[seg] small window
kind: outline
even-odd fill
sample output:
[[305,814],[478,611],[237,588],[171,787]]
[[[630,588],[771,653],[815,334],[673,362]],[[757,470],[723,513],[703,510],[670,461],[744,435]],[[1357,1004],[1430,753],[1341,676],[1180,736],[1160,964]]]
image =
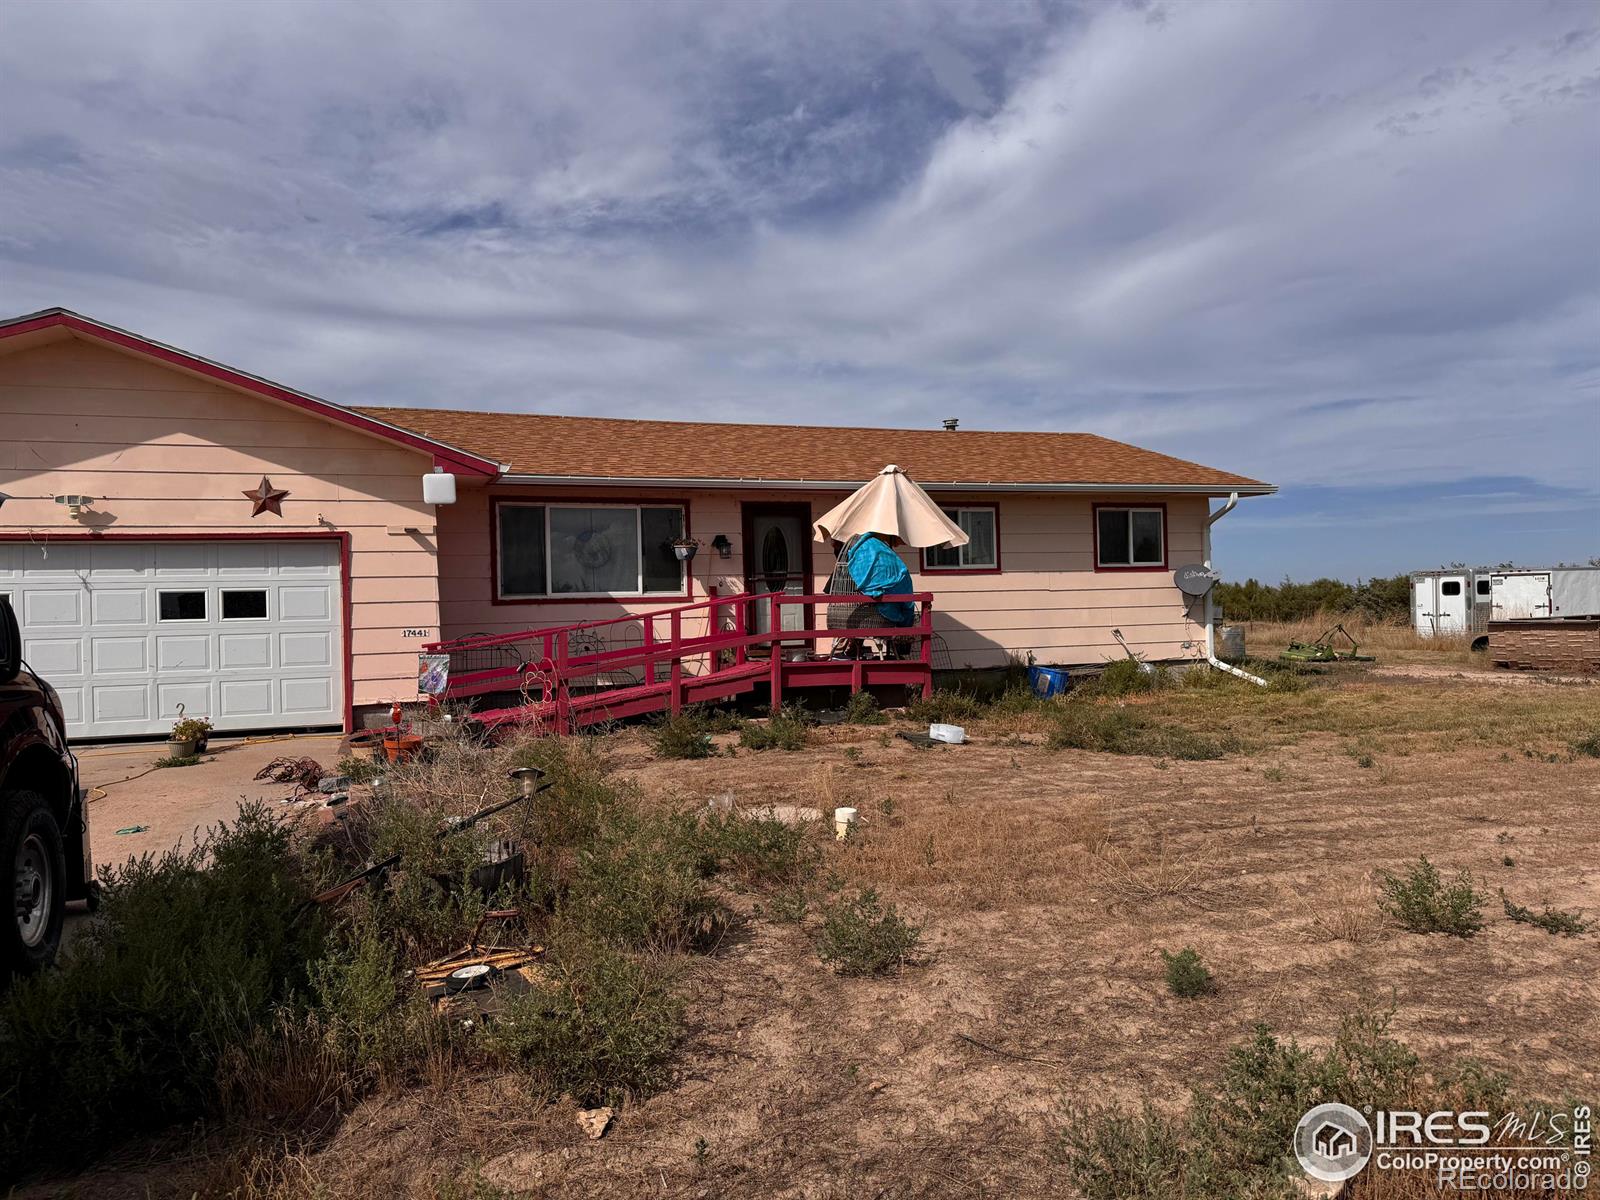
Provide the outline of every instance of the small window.
[[998,519],[996,506],[956,507],[944,509],[945,514],[969,536],[968,544],[960,547],[941,546],[925,549],[923,557],[924,570],[932,572],[962,570],[998,570]]
[[225,590],[221,593],[222,613],[222,620],[250,620],[265,619],[267,615],[267,593],[265,589],[252,589],[248,590]]
[[1481,579],[1476,581],[1476,594],[1479,596],[1489,596],[1491,593],[1491,587],[1489,579]]
[[207,616],[206,593],[202,591],[164,591],[159,593],[158,610],[160,621],[205,621]]
[[1104,568],[1160,567],[1165,565],[1164,510],[1157,508],[1099,508],[1096,513],[1096,565]]
[[1445,596],[1458,596],[1462,594],[1462,585],[1460,581],[1452,580],[1442,582],[1441,587],[1441,594]]

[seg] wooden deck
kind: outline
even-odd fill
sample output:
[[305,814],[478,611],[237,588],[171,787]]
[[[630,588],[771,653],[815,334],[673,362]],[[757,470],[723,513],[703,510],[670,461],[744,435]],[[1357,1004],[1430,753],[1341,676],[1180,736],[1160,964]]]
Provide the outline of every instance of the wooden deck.
[[[848,687],[852,692],[879,685],[911,686],[932,693],[932,594],[922,593],[881,597],[767,594],[735,594],[604,621],[458,639],[427,645],[424,653],[451,655],[451,674],[441,699],[450,702],[517,693],[522,702],[474,712],[469,719],[492,728],[518,726],[561,734],[606,721],[658,712],[679,713],[686,705],[723,701],[765,686],[775,707],[797,688]],[[873,604],[886,601],[914,603],[919,609],[917,623],[904,628],[845,630],[815,627],[811,614],[835,605]],[[890,645],[895,652],[844,658],[820,654],[821,642]],[[797,610],[802,614],[800,628],[782,628],[787,615]],[[758,610],[766,617],[766,630],[753,631]],[[709,632],[684,633],[685,623],[700,624]]]

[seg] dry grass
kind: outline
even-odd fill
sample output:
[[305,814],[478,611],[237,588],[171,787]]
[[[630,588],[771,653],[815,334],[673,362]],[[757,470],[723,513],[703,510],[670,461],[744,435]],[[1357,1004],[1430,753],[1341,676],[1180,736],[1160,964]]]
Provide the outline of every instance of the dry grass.
[[1104,844],[1094,856],[1095,874],[1101,888],[1123,904],[1143,904],[1158,900],[1191,894],[1197,886],[1202,870],[1201,857],[1163,845],[1144,852],[1127,852]]
[[[916,1200],[968,1195],[1069,1195],[1054,1139],[1064,1105],[1151,1100],[1170,1108],[1261,1020],[1308,1045],[1325,1045],[1340,1016],[1366,1004],[1395,1005],[1395,1033],[1435,1063],[1477,1056],[1528,1095],[1572,1094],[1592,1086],[1600,1029],[1584,1017],[1596,938],[1556,939],[1489,912],[1485,931],[1468,941],[1398,933],[1381,919],[1369,873],[1430,857],[1448,874],[1465,867],[1492,886],[1568,909],[1600,910],[1592,847],[1600,838],[1600,760],[1573,754],[1569,742],[1600,729],[1600,689],[1391,682],[1341,667],[1302,693],[1264,693],[1247,687],[1176,691],[1134,700],[1158,719],[1235,734],[1248,749],[1207,764],[1045,749],[1033,714],[968,722],[972,745],[924,751],[865,727],[816,728],[805,752],[658,762],[641,732],[623,732],[607,743],[616,766],[649,803],[680,807],[732,790],[741,809],[781,803],[859,808],[858,836],[826,844],[823,877],[836,891],[873,886],[925,929],[927,964],[888,979],[842,979],[818,963],[806,927],[759,916],[757,897],[729,895],[739,921],[718,954],[695,965],[679,1084],[623,1112],[602,1143],[582,1139],[568,1106],[541,1107],[492,1076],[367,1101],[322,1145],[286,1155],[262,1143],[220,1172],[252,1200],[527,1193],[554,1197],[875,1195]],[[1159,950],[1193,945],[1217,975],[1217,994],[1185,1001],[1167,993]],[[227,1189],[141,1173],[129,1195],[227,1194]],[[428,780],[468,805],[470,781]],[[1411,1196],[1397,1181],[1381,1200]]]
[[[1244,621],[1247,652],[1256,657],[1273,658],[1292,641],[1311,642],[1336,625],[1341,623],[1361,647],[1361,653],[1378,656],[1380,661],[1395,663],[1426,663],[1490,669],[1486,654],[1470,651],[1471,638],[1466,636],[1420,637],[1410,623],[1372,622],[1352,614],[1322,613],[1306,620],[1294,622]],[[1335,645],[1343,650],[1349,645],[1335,635]]]

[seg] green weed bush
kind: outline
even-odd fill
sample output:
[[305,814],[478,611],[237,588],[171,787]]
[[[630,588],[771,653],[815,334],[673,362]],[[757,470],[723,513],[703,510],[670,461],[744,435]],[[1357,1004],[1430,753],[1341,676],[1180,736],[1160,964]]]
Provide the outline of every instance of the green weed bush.
[[792,752],[804,749],[808,740],[807,730],[808,722],[804,709],[797,705],[785,705],[772,714],[765,724],[748,724],[741,730],[740,746],[753,751],[762,751],[775,749]]
[[1476,890],[1471,873],[1463,869],[1448,885],[1443,881],[1438,870],[1426,857],[1421,857],[1403,877],[1386,871],[1380,873],[1379,908],[1408,930],[1418,933],[1440,933],[1460,937],[1469,937],[1483,928],[1482,909],[1484,895]]
[[844,709],[844,716],[846,723],[858,725],[882,725],[888,723],[888,718],[881,710],[879,703],[870,692],[863,690],[852,693]]
[[491,1055],[528,1073],[536,1086],[547,1098],[567,1093],[581,1105],[614,1104],[659,1090],[670,1080],[672,1052],[682,1035],[683,1001],[674,988],[672,978],[659,961],[625,954],[614,948],[580,941],[554,947],[547,965],[551,984],[512,999],[484,1034],[484,1046]]
[[1579,936],[1586,932],[1593,926],[1593,922],[1583,920],[1580,914],[1557,909],[1546,904],[1540,912],[1511,902],[1502,888],[1499,893],[1506,916],[1515,922],[1534,925],[1553,935],[1572,937]]
[[16,982],[0,1001],[0,1178],[33,1161],[83,1157],[115,1136],[199,1115],[214,1100],[216,1069],[226,1050],[273,1017],[274,1007],[307,986],[309,964],[322,951],[321,921],[294,917],[307,892],[286,826],[259,804],[243,805],[234,823],[210,830],[193,849],[135,859],[102,874],[103,906],[54,970]]
[[1215,982],[1212,974],[1192,947],[1186,947],[1177,953],[1162,951],[1168,988],[1176,995],[1185,998],[1194,998],[1209,994],[1215,990]]
[[817,939],[818,956],[841,974],[855,976],[879,975],[901,968],[915,951],[921,940],[921,929],[903,919],[893,904],[883,904],[875,890],[868,889],[851,896],[841,897],[824,908],[822,926]]

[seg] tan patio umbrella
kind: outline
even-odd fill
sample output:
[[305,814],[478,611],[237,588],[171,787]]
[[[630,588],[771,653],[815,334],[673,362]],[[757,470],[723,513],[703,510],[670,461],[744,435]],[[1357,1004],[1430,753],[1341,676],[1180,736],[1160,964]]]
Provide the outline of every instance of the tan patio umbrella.
[[921,548],[943,545],[961,546],[968,543],[969,536],[946,516],[934,500],[898,466],[889,464],[875,477],[814,523],[815,540],[834,540],[845,543],[858,534],[873,532],[897,537],[910,546]]

